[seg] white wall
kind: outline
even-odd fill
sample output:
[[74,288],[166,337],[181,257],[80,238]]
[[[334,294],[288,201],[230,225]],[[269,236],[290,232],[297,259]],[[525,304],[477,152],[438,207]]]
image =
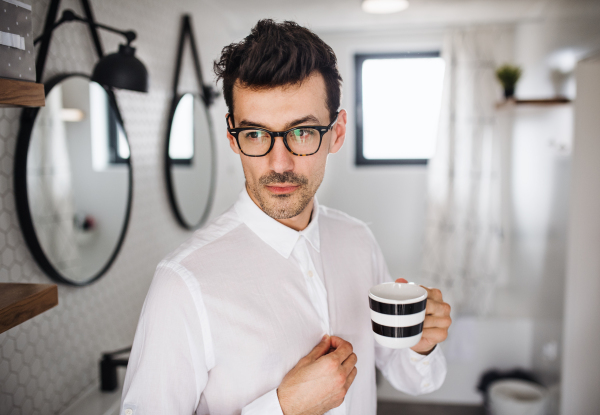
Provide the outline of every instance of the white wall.
[[563,398],[561,408],[563,414],[596,414],[600,405],[600,395],[597,388],[600,383],[600,359],[598,352],[600,345],[600,326],[597,319],[600,314],[600,303],[597,296],[600,291],[600,264],[598,250],[600,243],[600,164],[600,122],[599,114],[600,102],[600,58],[595,58],[580,63],[576,70],[578,93],[576,105],[574,150],[573,155],[573,174],[570,209],[569,241],[564,327],[564,346],[562,394]]
[[392,276],[396,278],[403,277],[410,281],[418,281],[421,264],[421,253],[424,235],[426,203],[427,169],[423,166],[355,166],[355,70],[354,57],[355,53],[410,51],[430,51],[440,50],[442,41],[442,32],[438,30],[425,30],[416,33],[399,31],[390,33],[370,34],[325,34],[321,37],[333,48],[337,56],[341,75],[344,81],[342,105],[348,112],[348,130],[345,144],[339,152],[329,156],[327,171],[318,195],[320,203],[343,211],[364,221],[369,224],[382,249]]
[[[560,354],[553,356],[553,350],[560,347],[563,309],[563,290],[565,270],[567,209],[570,169],[570,149],[572,137],[572,105],[551,106],[515,106],[514,111],[514,125],[512,149],[512,228],[510,281],[502,290],[503,294],[517,300],[509,304],[521,315],[533,321],[532,368],[548,382],[552,383],[558,379],[560,364]],[[507,303],[499,301],[498,306],[506,310]]]
[[[512,284],[514,293],[519,284],[526,288],[527,298],[520,305],[531,309],[527,312],[533,321],[532,367],[543,380],[550,384],[560,380],[561,360],[566,356],[562,348],[568,217],[568,204],[571,179],[571,148],[573,116],[577,117],[578,106],[573,70],[577,60],[600,49],[600,2],[575,2],[558,2],[548,9],[542,20],[522,23],[516,27],[517,36],[515,61],[524,67],[524,75],[517,88],[517,96],[524,98],[549,98],[559,94],[575,99],[575,112],[573,106],[531,107],[520,108],[515,126],[513,170],[513,205]],[[566,81],[561,91],[554,82],[552,72],[557,70],[566,73]],[[554,349],[558,352],[554,359]]]

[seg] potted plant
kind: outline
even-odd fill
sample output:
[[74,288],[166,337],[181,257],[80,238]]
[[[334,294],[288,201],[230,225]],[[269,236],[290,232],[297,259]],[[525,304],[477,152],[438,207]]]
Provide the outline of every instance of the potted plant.
[[504,94],[505,98],[512,98],[514,95],[515,87],[521,75],[521,67],[506,64],[496,69],[496,75],[498,79],[502,85],[504,89]]

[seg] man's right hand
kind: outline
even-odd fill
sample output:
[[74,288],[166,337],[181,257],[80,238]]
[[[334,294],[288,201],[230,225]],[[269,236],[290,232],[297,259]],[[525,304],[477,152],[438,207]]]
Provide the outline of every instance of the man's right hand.
[[[356,366],[357,358],[350,343],[338,337],[325,335],[322,340],[307,356],[303,357],[291,371],[287,373],[277,390],[279,401],[284,415],[321,415],[333,408],[341,405],[350,386],[356,377],[357,371]],[[334,350],[329,354],[330,348]]]

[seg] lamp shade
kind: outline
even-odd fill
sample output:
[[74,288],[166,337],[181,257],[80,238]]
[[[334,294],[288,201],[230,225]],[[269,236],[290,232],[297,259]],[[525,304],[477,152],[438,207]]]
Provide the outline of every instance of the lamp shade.
[[134,56],[135,48],[121,44],[117,53],[110,54],[102,58],[95,66],[91,79],[99,84],[111,87],[142,92],[148,92],[149,78],[147,70],[144,64]]

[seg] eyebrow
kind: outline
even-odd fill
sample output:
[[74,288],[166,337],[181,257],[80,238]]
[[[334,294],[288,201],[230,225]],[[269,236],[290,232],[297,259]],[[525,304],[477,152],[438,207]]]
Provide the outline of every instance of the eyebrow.
[[[286,130],[293,127],[293,126],[297,126],[309,122],[314,124],[311,125],[319,125],[320,121],[313,115],[309,115],[299,118],[288,123],[283,129]],[[268,128],[260,123],[248,120],[241,120],[238,128],[251,127],[257,127],[261,128],[268,129]]]

